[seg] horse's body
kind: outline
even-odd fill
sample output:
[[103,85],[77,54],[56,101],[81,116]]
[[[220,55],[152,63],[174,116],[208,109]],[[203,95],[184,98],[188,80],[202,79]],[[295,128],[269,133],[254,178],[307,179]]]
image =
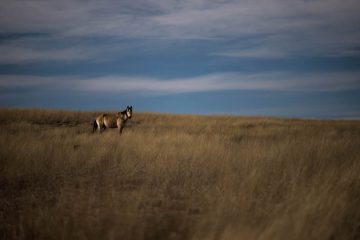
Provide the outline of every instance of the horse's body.
[[102,114],[97,117],[96,118],[93,123],[93,132],[95,132],[97,128],[99,132],[101,132],[107,128],[118,128],[119,134],[121,134],[126,123],[128,119],[132,118],[132,106],[127,106],[126,110],[119,112],[115,114]]

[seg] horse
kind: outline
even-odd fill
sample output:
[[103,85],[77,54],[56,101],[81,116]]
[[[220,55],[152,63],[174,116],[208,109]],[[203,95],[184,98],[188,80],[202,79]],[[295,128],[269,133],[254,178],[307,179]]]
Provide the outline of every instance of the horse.
[[98,128],[99,133],[100,133],[107,128],[114,128],[118,127],[119,135],[121,135],[124,127],[128,119],[131,119],[132,115],[132,106],[127,106],[127,107],[124,111],[113,114],[107,114],[105,113],[98,116],[93,122],[93,134]]

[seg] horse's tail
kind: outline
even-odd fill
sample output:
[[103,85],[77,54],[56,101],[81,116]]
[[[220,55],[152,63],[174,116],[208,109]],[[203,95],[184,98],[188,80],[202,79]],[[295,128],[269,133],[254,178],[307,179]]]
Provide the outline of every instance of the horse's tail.
[[97,130],[98,126],[96,119],[93,121],[93,133]]

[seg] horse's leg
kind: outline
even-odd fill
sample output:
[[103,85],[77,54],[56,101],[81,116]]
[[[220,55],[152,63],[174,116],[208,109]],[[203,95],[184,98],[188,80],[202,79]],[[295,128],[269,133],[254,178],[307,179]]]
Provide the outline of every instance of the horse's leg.
[[101,133],[102,131],[102,127],[103,123],[99,121],[98,126],[98,132]]
[[119,129],[119,135],[121,135],[124,127],[122,126],[120,126]]
[[117,125],[118,127],[118,131],[119,135],[121,135],[123,130],[123,124],[120,122],[119,121]]
[[122,133],[123,128],[123,124],[122,120],[118,118],[117,120],[117,124],[119,135],[123,134]]
[[106,127],[107,126],[103,125],[100,131],[100,133],[104,132],[106,128]]

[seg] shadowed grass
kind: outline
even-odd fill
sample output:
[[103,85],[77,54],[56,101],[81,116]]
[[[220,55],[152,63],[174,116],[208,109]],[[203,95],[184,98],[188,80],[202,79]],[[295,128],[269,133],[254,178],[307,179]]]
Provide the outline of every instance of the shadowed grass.
[[166,115],[146,113],[135,114],[120,138],[115,130],[107,130],[101,134],[91,134],[91,120],[99,113],[46,110],[22,110],[2,109],[0,113],[0,187],[0,237],[4,239],[235,239],[359,239],[360,232],[360,121],[319,121],[245,117],[217,117]]

